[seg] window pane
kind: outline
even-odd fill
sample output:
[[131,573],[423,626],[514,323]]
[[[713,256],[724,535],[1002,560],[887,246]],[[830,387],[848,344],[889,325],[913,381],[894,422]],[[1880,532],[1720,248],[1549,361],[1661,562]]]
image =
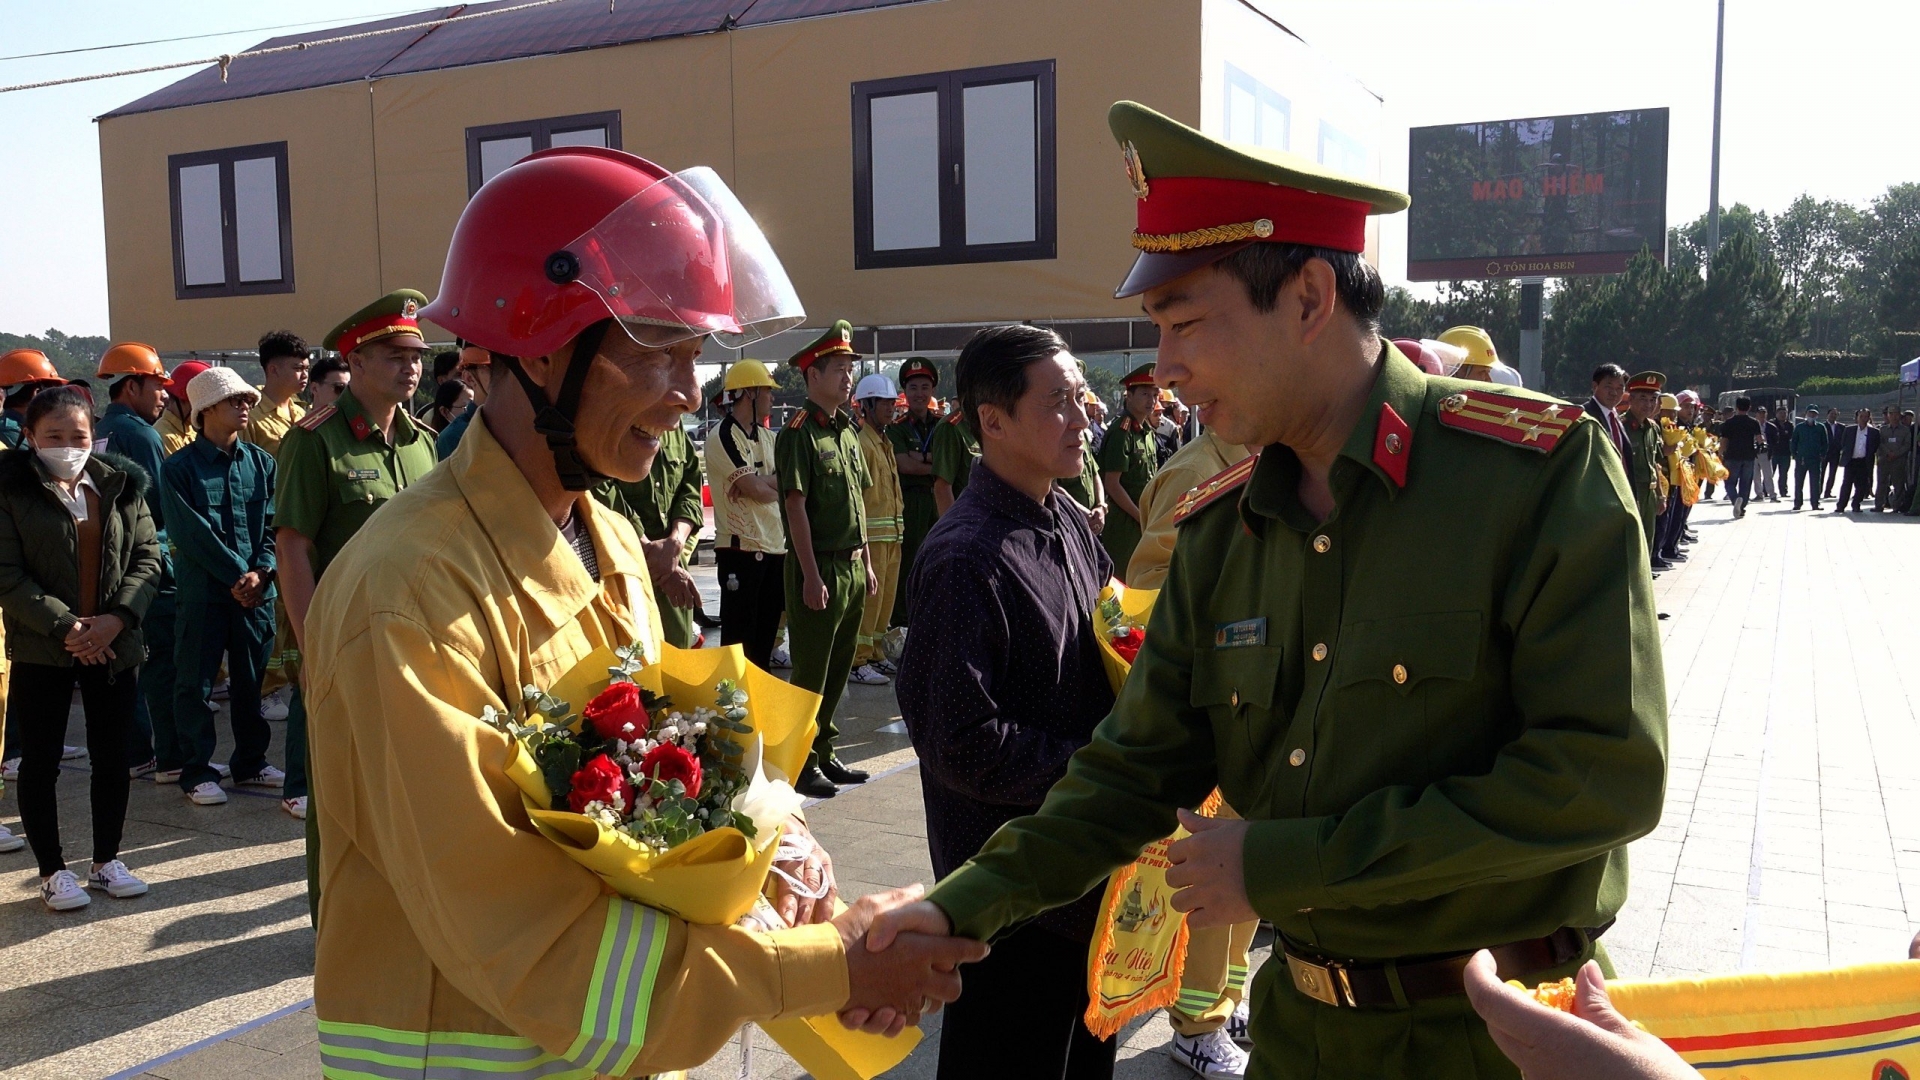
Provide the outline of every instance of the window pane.
[[550,146],[589,146],[604,147],[608,145],[606,128],[600,126],[579,129],[553,132],[550,141]]
[[929,91],[870,99],[872,232],[875,251],[938,247],[940,243],[939,178],[940,165],[937,91]]
[[1283,101],[1263,97],[1259,104],[1259,144],[1274,149],[1286,150],[1288,146],[1288,128],[1290,116]]
[[283,278],[278,192],[277,163],[274,158],[251,158],[234,162],[235,222],[240,282],[278,281]]
[[1255,96],[1250,86],[1235,81],[1228,84],[1226,98],[1226,141],[1248,144],[1257,144],[1257,112]]
[[522,158],[533,152],[533,141],[530,135],[483,140],[480,144],[480,171],[483,184]]
[[184,167],[179,170],[179,206],[181,252],[186,286],[226,284],[220,188],[218,163]]
[[1036,85],[1032,80],[966,88],[963,92],[966,234],[967,245],[1029,242],[1037,238],[1036,203]]

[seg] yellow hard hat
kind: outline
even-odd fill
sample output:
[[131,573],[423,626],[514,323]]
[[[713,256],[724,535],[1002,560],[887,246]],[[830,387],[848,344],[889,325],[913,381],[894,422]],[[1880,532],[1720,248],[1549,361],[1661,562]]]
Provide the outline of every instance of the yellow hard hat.
[[743,359],[728,368],[723,385],[724,391],[733,392],[745,389],[761,387],[773,388],[777,385],[765,364],[756,359]]
[[1159,400],[1164,403],[1173,403],[1176,399],[1174,393],[1171,389],[1163,388],[1159,392]]
[[1438,341],[1455,346],[1465,351],[1463,365],[1492,367],[1499,359],[1490,335],[1483,328],[1462,325],[1450,328],[1439,334]]
[[1679,407],[1679,401],[1676,395],[1669,393],[1663,393],[1659,395],[1659,407],[1661,411],[1669,410],[1673,410],[1677,411]]

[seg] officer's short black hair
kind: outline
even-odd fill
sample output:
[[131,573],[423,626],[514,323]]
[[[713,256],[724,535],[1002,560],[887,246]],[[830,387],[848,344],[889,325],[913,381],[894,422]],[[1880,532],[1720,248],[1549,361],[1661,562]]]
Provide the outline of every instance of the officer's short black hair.
[[1605,379],[1617,377],[1625,379],[1627,374],[1623,367],[1614,363],[1603,363],[1593,370],[1591,382],[1596,385]]
[[1011,415],[1028,387],[1027,368],[1032,363],[1050,358],[1067,349],[1066,342],[1053,330],[1022,324],[1011,324],[982,329],[970,338],[960,351],[956,365],[958,395],[967,421],[977,433],[981,430],[979,408],[990,403]]
[[307,359],[311,354],[310,348],[303,338],[287,330],[274,330],[260,337],[257,348],[258,357],[263,369],[273,360],[282,358]]
[[445,380],[455,369],[460,359],[460,351],[456,349],[448,349],[435,354],[433,365],[433,378],[437,381]]
[[310,381],[316,383],[323,381],[335,372],[350,372],[350,367],[345,358],[336,354],[324,357],[313,363],[309,373]]
[[1385,288],[1378,271],[1359,254],[1296,244],[1256,242],[1216,263],[1216,268],[1242,282],[1254,307],[1264,313],[1274,310],[1280,289],[1297,275],[1308,260],[1319,259],[1332,266],[1336,280],[1336,294],[1341,304],[1369,331],[1377,334],[1379,317],[1385,303]]
[[1752,407],[1752,402],[1751,398],[1744,396],[1736,397],[1735,404],[1736,410],[1740,412],[1748,412]]

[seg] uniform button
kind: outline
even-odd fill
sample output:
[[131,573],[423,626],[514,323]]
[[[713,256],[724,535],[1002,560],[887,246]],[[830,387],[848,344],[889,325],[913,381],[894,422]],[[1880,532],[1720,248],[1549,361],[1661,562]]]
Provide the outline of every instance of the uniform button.
[[1297,767],[1303,765],[1306,759],[1306,752],[1302,749],[1297,748],[1291,752],[1288,760],[1291,765]]
[[1317,643],[1312,650],[1312,658],[1316,661],[1324,661],[1328,654],[1328,647],[1323,643]]
[[1230,699],[1230,703],[1233,707],[1237,707],[1240,702],[1240,697],[1236,689],[1231,694]]
[[1404,665],[1396,664],[1392,670],[1392,675],[1393,681],[1397,684],[1406,684],[1408,677],[1408,672]]
[[1313,547],[1316,552],[1324,554],[1330,550],[1331,544],[1330,538],[1323,534],[1316,536],[1313,540]]

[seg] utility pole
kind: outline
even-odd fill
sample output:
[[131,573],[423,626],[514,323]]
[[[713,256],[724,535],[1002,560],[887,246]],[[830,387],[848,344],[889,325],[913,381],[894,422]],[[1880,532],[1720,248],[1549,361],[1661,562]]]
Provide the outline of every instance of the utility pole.
[[1710,277],[1713,262],[1720,244],[1720,210],[1719,187],[1721,135],[1722,85],[1724,58],[1724,34],[1725,0],[1718,0],[1711,148],[1710,189],[1710,202],[1706,251],[1706,268]]

